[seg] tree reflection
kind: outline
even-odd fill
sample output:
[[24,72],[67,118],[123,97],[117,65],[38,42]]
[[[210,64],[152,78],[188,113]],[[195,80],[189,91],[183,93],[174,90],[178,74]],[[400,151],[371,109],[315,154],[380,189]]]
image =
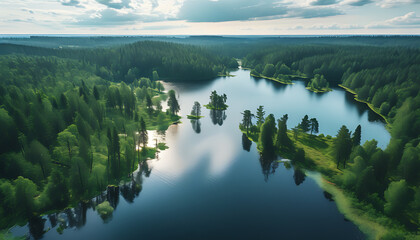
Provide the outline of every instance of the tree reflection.
[[144,174],[145,177],[149,177],[151,173],[151,168],[149,166],[147,161],[141,161],[139,165],[139,172],[140,174]]
[[251,148],[252,144],[252,141],[250,140],[249,139],[245,133],[243,133],[242,136],[242,145],[244,150],[249,152]]
[[275,171],[279,165],[277,161],[277,157],[275,154],[269,153],[261,153],[260,156],[259,160],[261,165],[263,174],[264,175],[264,179],[267,183],[269,175],[274,174],[275,172]]
[[35,217],[30,218],[28,222],[29,231],[31,236],[35,239],[41,239],[46,231],[44,229],[46,219],[43,218],[38,216],[33,216]]
[[299,168],[295,168],[293,177],[296,185],[297,186],[301,184],[305,181],[306,175],[304,172],[304,171]]
[[190,122],[191,120],[192,127],[194,131],[198,134],[201,133],[201,123],[199,119],[191,119]]
[[334,201],[332,196],[333,195],[325,191],[323,191],[323,194],[326,199],[331,202],[333,202]]
[[133,203],[134,199],[139,196],[140,193],[142,189],[142,187],[141,183],[136,182],[133,178],[132,181],[128,183],[121,186],[121,194],[126,201],[130,203]]
[[108,186],[107,189],[107,200],[114,209],[114,210],[116,209],[119,202],[119,186]]
[[211,111],[210,109],[210,116],[212,121],[214,125],[217,125],[222,126],[224,121],[227,117],[225,110],[216,110],[212,109]]

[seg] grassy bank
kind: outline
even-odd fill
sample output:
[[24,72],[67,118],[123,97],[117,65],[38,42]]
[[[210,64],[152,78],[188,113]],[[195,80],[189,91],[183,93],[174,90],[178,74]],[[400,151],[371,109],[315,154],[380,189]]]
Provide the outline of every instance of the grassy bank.
[[190,119],[200,119],[204,117],[204,116],[189,115],[187,115],[187,118]]
[[294,84],[291,80],[281,79],[274,78],[261,75],[257,75],[252,73],[249,74],[254,77],[267,79],[270,80],[283,84],[290,84],[290,85]]
[[354,99],[359,102],[364,103],[373,111],[380,116],[381,116],[388,126],[389,127],[391,126],[389,122],[386,117],[382,114],[380,113],[379,109],[375,108],[372,104],[364,100],[359,99],[357,93],[351,89],[346,87],[341,84],[337,85],[342,88],[348,92],[354,95]]
[[223,107],[217,108],[209,104],[204,105],[202,106],[206,108],[206,109],[213,110],[226,110],[228,107],[229,106],[225,104]]
[[[293,153],[285,152],[276,152],[282,157],[287,158],[292,160],[294,166],[309,170],[307,174],[314,178],[320,187],[331,194],[337,205],[338,210],[348,219],[358,226],[358,227],[367,237],[367,239],[420,239],[415,233],[409,232],[397,222],[382,213],[377,211],[370,205],[360,201],[354,196],[354,193],[346,191],[335,184],[335,179],[343,174],[342,170],[337,169],[334,157],[334,137],[319,135],[319,136],[302,133],[301,132],[295,140],[292,130],[287,132],[289,137],[293,142],[295,147],[304,149],[305,153],[305,162],[299,162],[293,161]],[[252,141],[258,143],[258,133],[247,133],[242,130],[248,137]],[[310,171],[314,171],[321,174],[310,173]],[[348,163],[349,168],[354,163]],[[405,238],[397,238],[402,236]]]
[[307,90],[317,93],[323,93],[332,91],[332,89],[328,88],[316,89],[314,88],[306,87]]

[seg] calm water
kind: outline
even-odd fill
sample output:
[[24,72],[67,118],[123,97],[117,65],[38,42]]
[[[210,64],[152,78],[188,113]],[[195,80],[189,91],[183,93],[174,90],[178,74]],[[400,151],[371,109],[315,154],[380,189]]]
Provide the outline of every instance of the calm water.
[[[385,148],[390,138],[382,123],[365,106],[353,101],[351,96],[339,89],[325,94],[315,94],[305,90],[303,81],[292,85],[282,85],[262,79],[251,78],[248,71],[238,70],[235,77],[219,78],[211,82],[200,84],[186,84],[176,83],[166,84],[167,89],[173,88],[178,92],[182,117],[190,113],[194,100],[207,105],[211,90],[227,94],[229,108],[225,112],[213,113],[203,107],[202,114],[206,117],[197,122],[192,122],[184,117],[182,124],[170,127],[166,134],[158,137],[164,138],[169,148],[159,154],[158,159],[148,161],[134,177],[132,182],[115,191],[109,190],[88,203],[82,203],[76,208],[30,221],[27,226],[13,229],[16,234],[30,232],[34,238],[53,239],[321,239],[364,239],[363,234],[337,210],[336,206],[317,184],[313,177],[305,177],[304,173],[271,160],[260,159],[254,143],[243,142],[241,133],[238,129],[242,110],[249,109],[254,112],[259,105],[264,105],[267,113],[274,113],[277,118],[289,113],[288,128],[297,125],[305,114],[318,119],[321,133],[335,135],[343,123],[353,131],[359,123],[362,127],[362,141],[374,138]],[[111,218],[103,220],[93,208],[96,203],[108,200],[116,208]],[[60,224],[66,227],[61,235],[55,230]]]

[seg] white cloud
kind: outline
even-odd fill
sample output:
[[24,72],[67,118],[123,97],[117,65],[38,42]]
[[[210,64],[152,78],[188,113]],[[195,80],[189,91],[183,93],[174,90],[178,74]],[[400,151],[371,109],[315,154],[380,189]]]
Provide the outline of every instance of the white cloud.
[[377,5],[381,6],[383,8],[388,8],[395,7],[403,5],[416,4],[420,4],[420,0],[380,0],[382,1],[378,1]]
[[395,17],[379,23],[375,23],[367,25],[367,28],[407,28],[420,27],[420,17],[415,14],[415,12],[410,12],[402,16]]

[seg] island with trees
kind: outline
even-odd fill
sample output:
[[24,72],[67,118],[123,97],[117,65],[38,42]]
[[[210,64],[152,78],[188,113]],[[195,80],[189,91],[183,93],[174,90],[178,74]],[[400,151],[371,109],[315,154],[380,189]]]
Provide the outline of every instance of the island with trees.
[[206,105],[203,106],[207,108],[207,109],[216,110],[226,110],[228,107],[227,103],[226,105],[227,98],[226,94],[224,94],[218,95],[216,90],[215,92],[215,90],[211,92],[210,98],[210,102]]
[[192,108],[191,113],[190,115],[187,115],[187,118],[190,119],[199,119],[204,117],[205,116],[201,116],[201,106],[199,102],[195,101]]

